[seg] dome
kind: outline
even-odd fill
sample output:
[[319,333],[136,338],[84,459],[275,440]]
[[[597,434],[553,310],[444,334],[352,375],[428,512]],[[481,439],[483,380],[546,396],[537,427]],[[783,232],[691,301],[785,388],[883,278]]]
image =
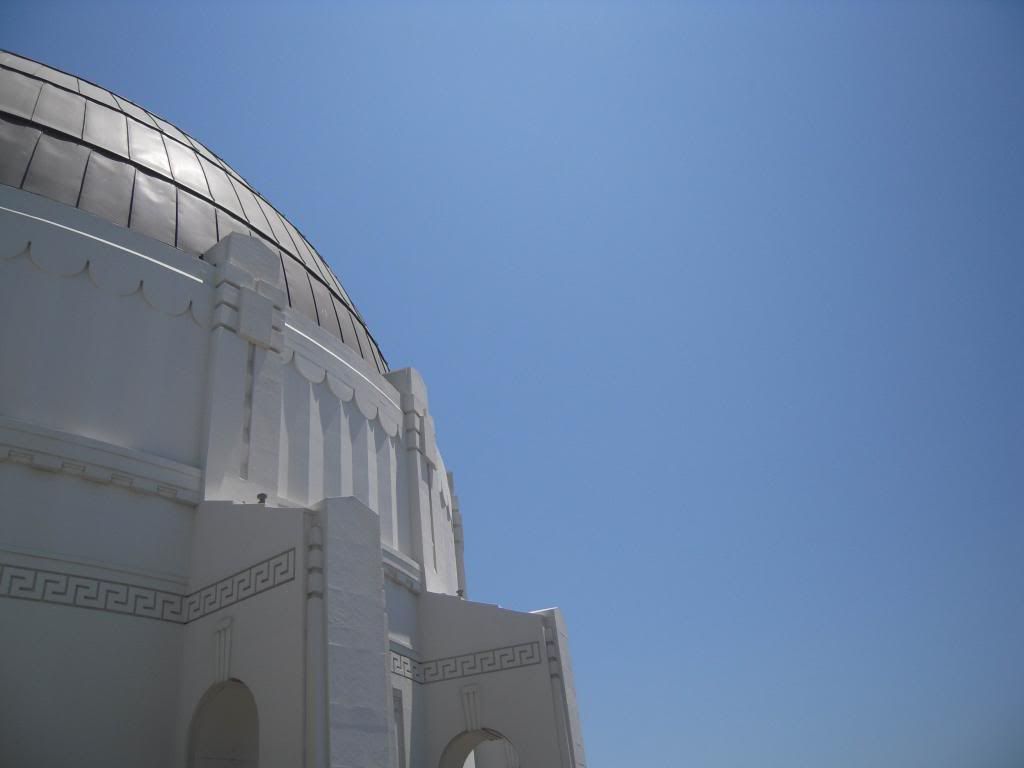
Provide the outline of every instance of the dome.
[[61,765],[416,766],[584,766],[585,760],[564,617],[556,608],[523,613],[467,599],[462,510],[439,444],[425,380],[413,367],[389,372],[340,284],[298,231],[221,160],[172,125],[103,89],[32,61],[0,52],[0,625],[3,629],[5,706],[0,719],[0,765]]
[[296,228],[244,180],[235,170],[195,139],[149,111],[90,82],[11,53],[0,51],[0,182],[71,206],[168,244],[199,258],[221,239],[236,231],[262,240],[281,259],[290,305],[361,355],[371,367],[384,374],[389,368],[357,309],[325,261]]

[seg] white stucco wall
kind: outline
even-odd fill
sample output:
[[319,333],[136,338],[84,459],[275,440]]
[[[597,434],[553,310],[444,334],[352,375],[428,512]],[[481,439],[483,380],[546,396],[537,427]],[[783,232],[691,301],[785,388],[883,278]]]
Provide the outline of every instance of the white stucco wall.
[[[180,692],[175,743],[180,761],[188,738],[188,729],[200,699],[210,687],[228,678],[242,681],[254,696],[259,718],[259,756],[263,765],[301,765],[304,758],[305,676],[305,511],[298,509],[277,509],[258,504],[242,505],[225,502],[206,502],[198,507],[191,542],[190,593],[278,556],[291,554],[289,559],[274,560],[264,571],[242,580],[241,599],[186,624],[183,635]],[[273,568],[283,568],[281,584],[270,580]],[[218,632],[228,629],[223,641],[228,647],[218,648]]]
[[[72,232],[0,210],[0,372],[0,414],[195,466],[198,462],[206,378],[206,344],[209,292],[201,285],[163,267]],[[201,277],[210,267],[170,247],[107,223],[80,211],[21,191],[0,186],[0,205],[88,232],[132,250],[144,250],[169,266]]]
[[4,639],[0,670],[0,763],[11,766],[122,765],[172,766],[176,735],[167,725],[175,720],[180,671],[180,626],[102,612],[7,599],[0,610],[0,635]]
[[287,306],[279,262],[261,244],[236,234],[197,260],[172,248],[35,195],[1,186],[0,213],[0,635],[0,764],[185,765],[190,719],[205,691],[227,678],[241,680],[253,694],[260,720],[259,751],[262,765],[436,766],[448,740],[473,727],[495,727],[515,744],[523,765],[581,767],[566,744],[579,736],[578,719],[558,665],[569,658],[554,616],[517,613],[459,600],[461,521],[445,465],[437,448],[426,385],[413,368],[381,376],[351,350]]

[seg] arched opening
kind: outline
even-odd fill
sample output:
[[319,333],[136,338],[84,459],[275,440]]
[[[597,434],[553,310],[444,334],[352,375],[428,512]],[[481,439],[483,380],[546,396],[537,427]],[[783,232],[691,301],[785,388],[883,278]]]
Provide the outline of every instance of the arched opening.
[[451,740],[444,750],[438,768],[520,768],[519,757],[512,743],[500,732],[487,728],[482,728],[477,730],[463,732]]
[[204,695],[197,706],[190,728],[188,768],[258,768],[258,718],[255,700],[249,689],[241,681],[229,680],[212,686]]

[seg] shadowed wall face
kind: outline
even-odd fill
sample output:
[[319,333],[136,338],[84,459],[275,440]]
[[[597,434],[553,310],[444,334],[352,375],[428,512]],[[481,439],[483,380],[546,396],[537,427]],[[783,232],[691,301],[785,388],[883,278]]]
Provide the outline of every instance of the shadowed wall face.
[[199,704],[191,728],[192,743],[189,756],[188,768],[257,768],[259,755],[259,736],[258,715],[255,700],[247,687],[239,681],[230,680],[213,687]]

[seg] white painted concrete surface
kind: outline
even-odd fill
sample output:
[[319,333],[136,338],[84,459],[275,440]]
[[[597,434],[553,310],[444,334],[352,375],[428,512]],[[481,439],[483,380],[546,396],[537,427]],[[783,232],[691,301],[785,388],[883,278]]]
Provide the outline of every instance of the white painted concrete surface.
[[343,344],[288,308],[279,262],[259,242],[231,235],[199,259],[34,194],[0,186],[0,745],[0,765],[209,765],[230,758],[243,765],[432,768],[454,760],[485,768],[528,766],[571,768],[586,765],[564,622],[557,610],[525,614],[465,601],[461,511],[436,442],[426,385],[413,368],[380,375]]

